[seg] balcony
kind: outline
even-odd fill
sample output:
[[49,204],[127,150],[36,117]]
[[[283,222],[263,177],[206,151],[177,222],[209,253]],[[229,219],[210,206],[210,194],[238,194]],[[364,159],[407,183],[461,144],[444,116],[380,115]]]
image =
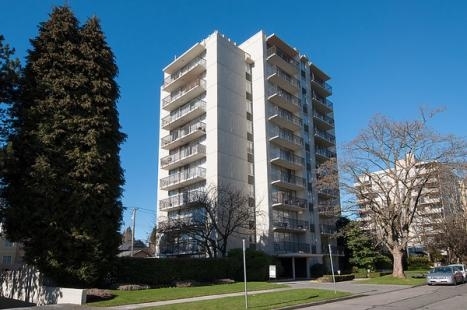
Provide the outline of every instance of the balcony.
[[324,96],[328,96],[332,94],[332,88],[327,82],[323,81],[322,80],[315,77],[312,77],[311,82],[311,87],[318,92]]
[[320,227],[320,233],[323,235],[332,235],[336,233],[337,231],[336,227],[335,225],[323,224],[318,226]]
[[165,190],[167,191],[182,187],[185,187],[192,184],[202,181],[206,179],[206,169],[201,167],[197,167],[195,168],[191,168],[179,173],[173,174],[160,180],[160,186],[161,190]]
[[320,216],[327,217],[336,217],[340,215],[340,209],[339,207],[334,205],[330,205],[322,204],[323,205],[318,205],[318,213]]
[[334,119],[326,115],[320,113],[316,111],[313,111],[313,116],[314,122],[317,127],[322,128],[325,130],[333,129],[334,127]]
[[318,161],[325,161],[336,157],[336,153],[333,151],[328,150],[330,149],[319,147],[318,146],[315,150],[316,158],[317,156]]
[[334,189],[321,189],[317,191],[318,195],[321,196],[321,199],[326,200],[332,199],[337,197],[339,193],[338,190]]
[[197,57],[191,61],[186,65],[174,73],[165,78],[163,86],[163,91],[171,92],[178,88],[182,87],[185,83],[186,84],[191,80],[192,80],[206,70],[206,60],[201,57]]
[[288,92],[295,95],[298,91],[300,86],[299,80],[288,74],[279,68],[278,67],[268,66],[266,74],[267,74],[267,80],[283,89]]
[[205,113],[206,109],[206,102],[203,100],[198,98],[183,106],[177,109],[167,116],[162,119],[162,128],[166,130],[171,130],[180,126],[200,116]]
[[272,199],[272,207],[278,209],[285,210],[289,210],[299,212],[297,213],[304,212],[307,208],[307,201],[306,199],[298,198],[294,197],[293,199],[287,192],[283,192],[279,191],[277,192],[273,192],[271,197]]
[[305,187],[305,179],[292,174],[290,174],[278,171],[273,171],[271,174],[271,184],[274,185],[291,190],[303,190]]
[[441,204],[441,198],[439,197],[425,197],[421,196],[419,200],[419,205],[437,205]]
[[185,165],[205,157],[206,155],[206,146],[201,144],[197,144],[190,147],[183,149],[176,153],[166,156],[161,159],[161,165],[162,169],[171,170]]
[[315,138],[322,142],[324,144],[328,146],[334,146],[335,144],[335,136],[325,131],[321,130],[316,127],[314,129],[314,134]]
[[284,52],[276,46],[272,46],[267,49],[267,61],[271,64],[277,66],[290,75],[295,76],[298,72],[299,62]]
[[268,100],[278,106],[284,109],[293,113],[297,113],[301,108],[301,100],[297,97],[291,94],[279,87],[270,85],[267,92]]
[[192,206],[198,202],[200,197],[202,193],[198,191],[189,191],[191,192],[186,192],[175,195],[165,199],[160,200],[159,205],[159,211],[168,211],[179,210],[179,209]]
[[[331,254],[335,256],[345,256],[344,250],[342,248],[334,246],[331,246]],[[322,245],[322,254],[330,255],[329,254],[329,246]]]
[[278,127],[270,127],[268,132],[269,140],[269,141],[292,150],[297,150],[303,147],[303,138],[299,136],[293,134],[289,132]]
[[180,146],[188,143],[189,142],[199,138],[204,135],[206,130],[206,126],[204,122],[198,122],[193,124],[185,126],[177,130],[173,131],[170,135],[166,136],[161,139],[161,148],[168,150],[173,149]]
[[274,252],[275,254],[296,253],[310,253],[310,246],[308,243],[304,243],[289,241],[275,241],[274,244]]
[[303,123],[302,119],[296,116],[290,112],[279,107],[274,105],[268,104],[268,112],[269,120],[279,126],[287,129],[293,131],[297,131],[301,129]]
[[287,217],[274,217],[272,222],[273,228],[274,231],[279,232],[305,232],[308,230],[309,222],[304,220],[300,220]]
[[192,240],[186,241],[175,243],[162,243],[159,247],[159,254],[164,257],[177,256],[181,256],[185,255],[189,256],[196,255],[205,255],[202,250],[203,248],[199,242]]
[[271,163],[288,169],[295,170],[303,169],[304,165],[304,158],[296,155],[291,152],[288,152],[280,149],[274,148],[275,149],[271,149],[270,153]]
[[317,95],[314,91],[313,93],[312,99],[313,105],[313,106],[315,109],[320,111],[324,113],[328,113],[333,111],[333,102],[324,97]]
[[191,83],[173,92],[162,100],[162,106],[164,110],[171,111],[181,106],[199,96],[206,90],[206,81],[203,79],[197,79]]

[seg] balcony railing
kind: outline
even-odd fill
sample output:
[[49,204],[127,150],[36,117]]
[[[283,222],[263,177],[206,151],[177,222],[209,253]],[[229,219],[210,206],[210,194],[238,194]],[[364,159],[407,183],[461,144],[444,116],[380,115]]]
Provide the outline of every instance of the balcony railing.
[[332,158],[336,157],[336,153],[325,148],[321,148],[317,147],[315,150],[316,154],[320,156],[328,158]]
[[181,184],[187,182],[191,180],[195,181],[199,179],[202,179],[206,177],[206,169],[201,167],[195,167],[197,168],[192,168],[185,170],[185,171],[170,175],[167,177],[161,179],[160,181],[160,185],[161,189],[170,190],[173,185]]
[[323,216],[333,217],[339,215],[340,211],[339,207],[338,207],[334,205],[319,205],[318,208],[318,213]]
[[323,81],[316,78],[312,78],[312,81],[319,85],[329,93],[332,94],[332,86],[328,84],[329,83]]
[[[343,256],[344,254],[344,250],[342,248],[334,246],[331,246],[331,251],[332,255]],[[322,245],[322,254],[326,254],[329,255],[329,246],[325,245]]]
[[164,87],[178,79],[186,73],[193,69],[194,68],[199,65],[205,66],[206,62],[205,58],[200,57],[196,57],[196,58],[189,62],[189,63],[173,74],[164,79]]
[[303,123],[302,119],[296,116],[290,112],[277,106],[270,104],[268,106],[268,116],[270,117],[277,116],[283,120],[294,125],[290,126],[288,126],[291,130],[293,126],[293,129],[297,129],[301,127]]
[[322,224],[321,226],[320,224],[320,233],[323,234],[332,234],[336,233],[337,230],[335,225]]
[[297,97],[284,90],[277,86],[275,86],[270,85],[267,92],[268,98],[275,103],[279,101],[276,101],[272,100],[272,96],[277,96],[281,98],[281,100],[285,102],[286,104],[291,105],[295,108],[295,110],[299,109],[302,106],[300,98]]
[[172,132],[170,135],[166,136],[161,139],[161,146],[164,147],[178,140],[182,139],[187,136],[195,132],[200,131],[205,132],[206,128],[206,124],[203,122],[199,122],[192,124],[181,128]]
[[159,247],[159,253],[164,256],[169,256],[190,255],[197,255],[202,254],[202,250],[203,248],[201,244],[196,241],[188,241],[184,242],[176,243],[161,244]]
[[304,220],[300,220],[286,217],[274,217],[273,220],[273,227],[278,229],[303,230],[305,231],[308,230],[309,224],[309,222]]
[[303,146],[303,138],[299,136],[295,135],[276,126],[271,126],[269,129],[268,133],[270,138],[274,138],[276,137],[294,146],[299,146],[297,147]]
[[299,80],[290,75],[282,70],[276,66],[268,66],[266,72],[268,78],[274,75],[275,75],[292,86],[293,86],[293,89],[297,89],[299,86]]
[[335,144],[335,136],[325,131],[321,130],[316,127],[314,129],[314,134],[315,136],[327,141],[332,144]]
[[184,149],[177,153],[166,156],[161,159],[161,167],[163,168],[177,164],[177,163],[194,156],[195,155],[199,154],[200,155],[205,155],[206,153],[206,146],[201,144],[195,144],[197,145],[192,145],[191,147]]
[[198,110],[205,111],[206,107],[206,103],[203,99],[198,98],[181,107],[174,111],[169,115],[163,118],[162,121],[162,126],[163,128],[176,121],[181,119],[185,116],[193,111]]
[[304,243],[288,241],[275,241],[274,244],[274,251],[276,254],[287,253],[310,253],[310,246],[308,243]]
[[206,81],[203,79],[197,79],[191,83],[173,92],[169,95],[164,98],[163,97],[162,104],[163,108],[167,107],[169,105],[173,102],[182,97],[186,94],[188,93],[195,88],[202,86],[204,89],[206,86]]
[[329,99],[319,96],[315,94],[313,94],[313,100],[317,101],[318,102],[332,110],[333,106],[333,103]]
[[267,49],[267,57],[271,56],[275,54],[281,58],[286,62],[294,66],[298,66],[299,64],[299,62],[284,52],[279,48],[276,46],[272,46]]
[[322,114],[315,111],[313,111],[313,117],[322,121],[326,123],[331,126],[334,126],[334,119],[328,116]]
[[304,166],[305,161],[303,157],[298,156],[290,152],[281,150],[281,149],[276,148],[272,148],[270,154],[271,160],[275,159],[279,159],[293,166]]
[[308,200],[300,198],[292,197],[286,192],[278,191],[272,193],[272,205],[279,204],[298,208],[303,210],[307,208],[307,201]]
[[167,211],[172,209],[176,209],[185,206],[190,205],[200,200],[200,198],[202,194],[202,192],[198,191],[188,191],[190,192],[186,192],[175,195],[165,199],[160,200],[159,205],[159,209],[162,211]]
[[294,185],[300,187],[305,187],[306,181],[304,178],[296,176],[296,175],[286,173],[278,171],[274,171],[271,175],[271,180],[274,182],[280,182],[289,184]]

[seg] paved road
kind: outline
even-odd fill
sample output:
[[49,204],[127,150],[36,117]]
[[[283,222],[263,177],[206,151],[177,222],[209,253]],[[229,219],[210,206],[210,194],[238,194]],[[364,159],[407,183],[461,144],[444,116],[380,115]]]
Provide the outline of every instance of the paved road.
[[[452,287],[446,286],[438,286],[434,287],[426,286],[410,287],[398,285],[381,285],[361,284],[357,281],[339,282],[334,285],[333,283],[319,283],[307,281],[294,281],[292,282],[285,282],[293,288],[316,288],[351,292],[357,296],[349,299],[343,300],[311,306],[303,307],[300,309],[317,310],[384,310],[460,310],[467,309],[467,284]],[[89,307],[66,305],[50,305],[39,309],[65,309],[69,310],[74,309],[78,310],[93,309],[97,309]],[[137,309],[141,307],[156,306],[172,302],[157,302],[153,303],[115,307],[112,309]],[[226,297],[225,296],[206,296],[201,299],[209,299]],[[178,300],[175,302],[190,301],[188,300]],[[21,308],[27,310],[32,308]],[[195,298],[196,301],[202,298]]]
[[[420,286],[402,289],[395,288],[387,291],[375,289],[376,291],[363,292],[363,286],[359,284],[355,284],[354,291],[361,289],[365,296],[343,300],[331,303],[305,307],[300,309],[318,310],[340,310],[344,309],[355,310],[447,310],[460,310],[467,309],[467,284],[456,286]],[[345,290],[350,291],[352,283],[343,286],[339,289],[339,283],[337,283],[338,290]],[[380,286],[387,287],[385,284]]]

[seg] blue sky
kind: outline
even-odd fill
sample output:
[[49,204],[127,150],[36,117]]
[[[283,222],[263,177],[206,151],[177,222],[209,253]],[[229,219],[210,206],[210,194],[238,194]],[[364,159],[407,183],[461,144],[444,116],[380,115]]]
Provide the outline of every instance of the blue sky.
[[439,0],[399,1],[330,0],[326,1],[228,0],[173,0],[169,1],[83,0],[18,0],[4,2],[0,22],[0,31],[12,47],[16,48],[16,56],[23,60],[29,46],[29,39],[37,36],[37,24],[48,19],[48,15],[54,6],[68,4],[81,22],[94,15],[99,18],[120,70],[118,81],[122,93],[118,104],[122,129],[129,137],[122,147],[121,158],[126,180],[123,202],[127,209],[124,215],[125,227],[131,225],[131,208],[137,208],[135,237],[146,240],[154,224],[157,193],[157,160],[160,86],[163,79],[162,69],[176,56],[217,29],[239,44],[261,29],[270,34],[275,33],[304,54],[332,77],[333,95],[329,98],[334,101],[337,143],[341,145],[356,136],[374,114],[380,113],[395,119],[415,119],[420,107],[443,107],[447,109],[435,118],[432,126],[440,132],[467,137],[467,95],[467,1],[458,0],[444,1]]

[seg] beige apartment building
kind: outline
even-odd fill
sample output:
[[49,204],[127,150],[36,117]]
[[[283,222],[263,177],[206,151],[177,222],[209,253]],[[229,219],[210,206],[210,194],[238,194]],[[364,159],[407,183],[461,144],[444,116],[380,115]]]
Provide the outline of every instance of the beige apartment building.
[[[411,192],[400,190],[399,196],[411,195],[411,209],[417,208],[409,230],[408,255],[427,254],[427,246],[435,236],[441,234],[440,227],[446,223],[445,218],[452,216],[464,216],[465,206],[462,201],[462,181],[448,169],[443,169],[444,165],[433,161],[429,162],[419,161],[412,155],[407,155],[405,159],[401,159],[392,170],[384,170],[376,171],[361,178],[361,182],[355,185],[358,189],[357,193],[360,209],[360,216],[367,230],[373,230],[376,234],[383,233],[378,230],[378,226],[373,222],[372,215],[369,211],[371,203],[381,208],[387,206],[387,193],[393,201],[397,201],[398,197],[395,188],[403,190],[404,186],[393,186],[398,182],[412,185]],[[405,177],[398,178],[393,175],[404,175]],[[443,254],[445,249],[439,249]],[[417,201],[417,206],[415,207],[415,201]]]
[[[330,77],[297,50],[276,35],[267,35],[261,30],[243,43],[238,44],[216,31],[177,57],[163,69],[164,82],[161,88],[159,172],[158,189],[158,225],[172,218],[196,218],[196,209],[192,205],[194,193],[207,187],[227,184],[243,190],[254,200],[261,215],[255,219],[247,242],[249,246],[280,258],[288,274],[294,277],[308,277],[310,268],[315,263],[329,263],[329,247],[335,256],[339,252],[331,236],[335,232],[336,212],[329,212],[329,201],[339,201],[335,194],[315,191],[317,165],[336,156],[333,105],[327,97],[333,93],[327,81]],[[160,257],[204,255],[195,241],[181,238],[175,244],[159,243],[156,255]],[[241,239],[229,243],[231,248],[242,247]]]

